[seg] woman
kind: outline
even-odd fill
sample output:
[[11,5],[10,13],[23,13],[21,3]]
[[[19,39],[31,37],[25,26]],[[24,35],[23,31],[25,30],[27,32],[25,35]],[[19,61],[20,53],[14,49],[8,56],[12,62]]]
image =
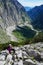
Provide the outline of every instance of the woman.
[[11,52],[12,50],[15,54],[15,49],[14,48],[10,43],[7,49],[9,52],[10,54]]

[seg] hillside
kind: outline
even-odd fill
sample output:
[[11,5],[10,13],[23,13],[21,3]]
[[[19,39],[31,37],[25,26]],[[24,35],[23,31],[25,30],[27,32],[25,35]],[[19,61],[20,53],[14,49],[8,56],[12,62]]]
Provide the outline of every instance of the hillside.
[[0,17],[1,23],[0,21],[0,26],[5,29],[10,26],[22,24],[25,24],[23,23],[27,21],[30,22],[30,18],[29,20],[28,17],[24,8],[17,0],[0,0]]
[[[1,41],[3,40],[4,36],[6,40],[6,37],[10,37],[11,41],[15,41],[14,39],[16,39],[16,37],[14,35],[12,35],[12,31],[15,30],[17,26],[19,26],[19,25],[24,25],[26,22],[28,24],[31,23],[31,20],[30,17],[29,18],[23,6],[17,0],[0,0],[0,28],[1,28],[1,31],[0,31],[0,36],[2,36],[3,37]],[[3,33],[5,30],[6,36],[4,34],[3,35],[1,33]],[[2,30],[4,30],[3,32]],[[14,26],[16,26],[14,27]],[[13,28],[12,28],[13,27]],[[1,37],[0,37],[1,38]],[[17,40],[16,41],[17,41]]]
[[0,29],[0,45],[1,43],[5,43],[10,42],[10,40],[9,36],[7,36],[5,31],[1,28]]
[[36,35],[36,31],[32,30],[32,29],[26,26],[21,27],[17,26],[19,27],[15,30],[13,30],[13,35],[15,35],[19,42],[25,42],[25,41],[30,39],[30,40]]
[[43,30],[43,5],[39,6],[37,6],[32,9],[26,13],[28,13],[28,14],[32,20],[31,25],[32,23],[33,27],[39,30],[39,29],[42,30]]

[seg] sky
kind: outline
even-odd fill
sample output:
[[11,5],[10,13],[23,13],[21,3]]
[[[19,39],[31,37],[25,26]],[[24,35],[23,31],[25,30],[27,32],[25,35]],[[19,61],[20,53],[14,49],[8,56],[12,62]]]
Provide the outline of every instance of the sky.
[[27,6],[31,7],[38,6],[43,4],[43,0],[18,0],[23,6]]

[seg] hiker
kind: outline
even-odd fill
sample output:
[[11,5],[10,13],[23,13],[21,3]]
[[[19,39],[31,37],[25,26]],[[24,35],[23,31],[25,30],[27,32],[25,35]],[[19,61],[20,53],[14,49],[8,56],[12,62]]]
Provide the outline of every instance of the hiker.
[[12,45],[10,43],[8,47],[7,48],[7,49],[9,52],[10,53],[12,49]]
[[12,50],[15,54],[15,52],[14,48],[10,43],[9,46],[8,45],[7,49],[9,52],[10,54]]

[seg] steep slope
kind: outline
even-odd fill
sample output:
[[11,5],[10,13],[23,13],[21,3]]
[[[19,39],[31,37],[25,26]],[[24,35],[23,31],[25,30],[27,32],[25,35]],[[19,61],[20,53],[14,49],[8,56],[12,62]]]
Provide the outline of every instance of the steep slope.
[[26,13],[28,13],[28,14],[32,20],[32,24],[34,27],[34,28],[38,29],[43,30],[43,5],[39,6],[37,6],[32,9]]
[[27,21],[30,22],[30,18],[29,20],[28,17],[23,6],[16,0],[0,0],[0,20],[1,18],[0,26],[5,29],[9,26],[10,26],[21,24],[25,24],[23,23]]
[[5,31],[1,28],[0,29],[0,44],[3,43],[11,42],[10,41],[10,37],[7,36]]
[[[4,38],[4,37],[3,35],[6,33],[7,33],[5,37],[9,38],[8,36],[12,37],[11,38],[11,41],[15,39],[17,41],[15,36],[12,35],[12,31],[15,30],[14,24],[16,27],[22,24],[23,26],[25,22],[30,23],[31,20],[30,17],[29,18],[23,6],[16,0],[0,0],[0,29],[1,27],[0,36],[2,36],[3,36],[3,39],[2,37],[1,40],[2,38],[1,42]],[[4,32],[4,34],[2,35],[1,33],[3,33]],[[2,31],[3,29],[4,31]],[[12,27],[13,27],[13,28],[12,29]],[[10,28],[10,29],[9,30],[9,28]],[[9,31],[10,31],[10,32],[9,33]],[[5,38],[5,40],[6,40],[6,39]]]

